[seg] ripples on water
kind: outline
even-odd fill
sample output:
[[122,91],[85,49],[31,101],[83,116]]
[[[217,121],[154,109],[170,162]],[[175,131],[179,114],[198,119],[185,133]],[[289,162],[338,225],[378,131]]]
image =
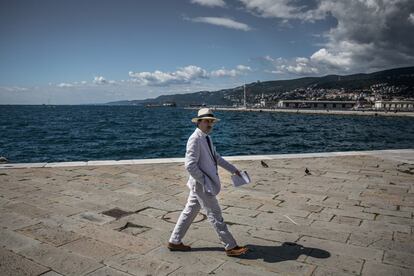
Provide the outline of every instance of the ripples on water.
[[[178,108],[146,108],[134,106],[0,106],[0,155],[8,158],[10,162],[44,162],[102,160],[115,160],[149,158],[184,157],[186,141],[195,128],[190,119],[196,115],[196,110],[189,110]],[[382,117],[339,115],[325,115],[282,113],[216,111],[216,116],[222,119],[215,127],[212,136],[218,151],[223,155],[271,154],[385,149],[414,148],[414,119],[406,117]]]

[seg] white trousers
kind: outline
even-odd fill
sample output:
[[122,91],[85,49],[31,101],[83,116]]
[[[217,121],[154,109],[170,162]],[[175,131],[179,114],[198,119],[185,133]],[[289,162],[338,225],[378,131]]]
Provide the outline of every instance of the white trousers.
[[170,238],[169,242],[176,244],[181,243],[183,238],[185,235],[191,224],[197,215],[201,208],[206,212],[207,218],[214,228],[217,233],[220,240],[226,250],[234,248],[237,244],[234,238],[228,229],[226,224],[223,219],[220,206],[215,196],[212,196],[205,193],[201,189],[196,191],[191,190],[185,207],[180,215]]

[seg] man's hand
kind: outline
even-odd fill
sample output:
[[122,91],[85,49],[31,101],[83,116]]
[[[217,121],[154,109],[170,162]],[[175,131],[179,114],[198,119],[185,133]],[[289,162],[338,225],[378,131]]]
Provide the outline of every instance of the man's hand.
[[241,171],[239,170],[238,170],[234,173],[240,177],[243,177],[241,175]]

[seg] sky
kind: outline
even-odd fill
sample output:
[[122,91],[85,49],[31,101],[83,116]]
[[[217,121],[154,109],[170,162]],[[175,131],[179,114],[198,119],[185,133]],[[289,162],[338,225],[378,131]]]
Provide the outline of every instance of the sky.
[[414,65],[414,1],[410,0],[165,0],[0,0],[0,104],[75,104],[104,103],[112,101],[154,98],[161,95],[233,88],[251,82],[337,74],[367,73],[392,68]]

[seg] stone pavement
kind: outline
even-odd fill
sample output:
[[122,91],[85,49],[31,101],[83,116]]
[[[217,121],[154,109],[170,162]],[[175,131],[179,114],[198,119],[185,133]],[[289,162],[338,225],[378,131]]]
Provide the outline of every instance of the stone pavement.
[[[230,175],[221,169],[220,174],[224,186],[219,198],[223,211],[223,217],[240,245],[247,245],[252,251],[243,258],[231,258],[226,256],[216,234],[202,213],[196,218],[183,242],[193,245],[193,252],[169,252],[165,247],[178,215],[184,206],[188,192],[186,185],[187,174],[181,159],[120,162],[88,162],[53,164],[9,164],[0,166],[0,275],[208,275],[376,275],[414,275],[414,150],[392,150],[387,151],[231,157],[232,162],[240,169],[248,170],[254,182],[242,188],[233,188],[230,183]],[[267,164],[267,168],[261,165],[261,159]],[[310,174],[304,173],[306,167]]]

